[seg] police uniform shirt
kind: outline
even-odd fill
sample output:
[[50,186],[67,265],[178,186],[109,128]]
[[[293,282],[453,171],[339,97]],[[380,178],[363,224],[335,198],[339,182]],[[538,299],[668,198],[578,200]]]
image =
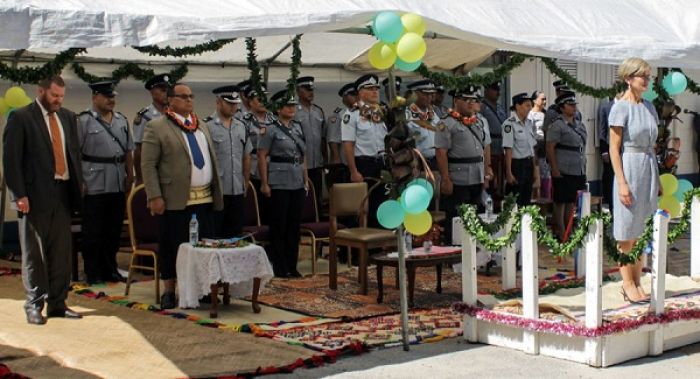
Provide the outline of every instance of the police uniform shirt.
[[440,118],[435,113],[432,106],[429,106],[429,110],[424,113],[421,111],[415,112],[409,107],[406,108],[406,119],[409,130],[416,141],[416,147],[427,160],[435,157],[435,131],[430,130],[423,127],[414,122],[415,121],[423,119],[429,122],[431,126],[437,128],[440,123]]
[[[302,127],[300,123],[294,120],[289,121],[291,128],[287,129],[294,139],[294,140],[287,135],[281,128],[287,128],[275,119],[272,124],[267,127],[266,133],[261,135],[258,144],[258,148],[267,150],[270,158],[268,165],[268,184],[271,189],[292,190],[300,189],[304,188],[304,155],[306,150]],[[274,157],[287,159],[291,158],[295,159],[295,162],[275,162]]]
[[152,103],[150,105],[142,109],[138,112],[133,124],[133,137],[134,143],[138,144],[142,143],[144,131],[147,123],[152,120],[156,119],[162,116],[162,115],[156,108]]
[[[556,104],[551,104],[548,108],[545,113],[544,120],[542,126],[542,128],[545,134],[547,133],[550,126],[556,119],[560,117],[560,113]],[[574,118],[581,123],[582,117],[581,113],[577,110]]]
[[[129,132],[129,125],[125,116],[118,112],[113,112],[111,123],[107,123],[95,110],[87,110],[78,115],[78,136],[82,155],[91,157],[108,158],[122,157],[134,149],[134,142]],[[126,173],[125,160],[120,163],[103,163],[91,162],[84,158],[82,165],[82,172],[88,195],[122,192],[126,192],[125,183]]]
[[344,113],[341,125],[341,137],[343,142],[348,141],[354,142],[354,153],[355,157],[364,156],[376,157],[385,150],[384,139],[387,134],[387,127],[383,121],[376,123],[369,119],[360,116],[360,109],[351,109]]
[[[327,122],[326,137],[327,142],[330,143],[342,144],[341,129],[342,115],[349,109],[346,107],[337,107],[333,112],[328,118]],[[342,163],[345,164],[345,157],[342,151],[342,145],[340,148],[340,158]]]
[[440,119],[447,116],[449,113],[449,111],[447,107],[443,105],[438,105],[440,106],[433,105],[433,109],[437,117]]
[[298,103],[294,119],[298,121],[302,126],[304,136],[307,149],[306,157],[307,161],[307,169],[322,167],[324,165],[322,151],[323,147],[322,140],[325,134],[325,116],[322,108],[315,104],[311,104],[308,110]]
[[546,142],[558,144],[559,148],[555,147],[556,158],[559,171],[563,174],[568,175],[586,175],[586,170],[585,145],[587,134],[585,126],[579,121],[574,119],[574,125],[568,123],[563,116],[559,116],[551,125],[547,133]]
[[501,130],[498,126],[502,125],[508,117],[507,113],[500,105],[496,105],[495,110],[488,102],[482,102],[481,113],[486,119],[490,128],[492,141],[491,146],[491,152],[494,154],[503,154],[502,135]]
[[489,147],[492,143],[491,134],[490,132],[491,128],[489,124],[487,119],[480,113],[477,113],[477,116],[481,122],[482,123],[485,134],[485,138],[484,145]]
[[[435,133],[435,147],[441,149],[447,150],[449,176],[454,185],[466,186],[483,183],[485,174],[485,170],[483,158],[484,152],[484,147],[490,143],[490,138],[487,129],[480,119],[474,124],[470,126],[465,125],[460,121],[450,116],[448,116],[440,121],[445,125]],[[449,158],[477,158],[482,156],[482,161],[473,163],[450,163]]]
[[230,128],[225,127],[216,111],[213,115],[207,118],[207,123],[214,146],[217,159],[220,180],[221,180],[224,195],[242,195],[245,191],[245,185],[243,175],[243,156],[252,153],[252,145],[244,124],[233,117]]
[[527,118],[522,123],[515,114],[506,120],[502,125],[503,139],[503,148],[512,148],[512,159],[520,159],[532,157],[534,153],[533,149],[536,144],[532,121]]
[[248,112],[243,117],[243,122],[247,131],[252,149],[251,154],[251,177],[259,180],[257,162],[257,148],[260,135],[266,133],[268,127],[274,120],[274,115],[270,112],[266,113],[264,121],[259,120],[252,112]]

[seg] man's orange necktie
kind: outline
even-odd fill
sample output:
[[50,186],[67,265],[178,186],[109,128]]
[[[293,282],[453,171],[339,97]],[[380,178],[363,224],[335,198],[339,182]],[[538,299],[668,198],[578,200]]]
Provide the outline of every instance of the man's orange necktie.
[[51,136],[53,152],[55,163],[55,171],[56,175],[61,177],[66,173],[66,169],[63,146],[60,128],[59,128],[55,113],[49,113],[49,123],[51,132]]

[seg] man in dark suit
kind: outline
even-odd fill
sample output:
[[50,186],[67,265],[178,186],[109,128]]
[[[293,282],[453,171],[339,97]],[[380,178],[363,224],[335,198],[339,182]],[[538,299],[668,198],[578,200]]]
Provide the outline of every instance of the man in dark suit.
[[28,323],[40,325],[47,323],[41,312],[46,302],[48,317],[82,318],[81,315],[69,309],[65,303],[70,284],[71,250],[71,211],[80,209],[82,182],[78,147],[76,114],[62,107],[65,91],[65,83],[59,75],[40,81],[36,102],[11,113],[3,137],[4,146],[3,163],[7,185],[14,197],[20,219],[20,241],[22,249],[22,275],[26,293],[25,309]]

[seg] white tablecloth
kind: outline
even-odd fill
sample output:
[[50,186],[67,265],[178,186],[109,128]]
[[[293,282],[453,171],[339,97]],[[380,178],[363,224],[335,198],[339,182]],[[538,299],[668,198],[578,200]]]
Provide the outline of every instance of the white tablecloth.
[[176,267],[178,280],[179,308],[199,308],[199,298],[211,293],[211,285],[220,281],[230,284],[230,295],[234,298],[241,298],[252,295],[253,278],[261,278],[261,289],[274,275],[272,267],[263,248],[254,244],[241,248],[225,248],[221,249],[207,248],[196,248],[188,243],[184,243],[179,246]]

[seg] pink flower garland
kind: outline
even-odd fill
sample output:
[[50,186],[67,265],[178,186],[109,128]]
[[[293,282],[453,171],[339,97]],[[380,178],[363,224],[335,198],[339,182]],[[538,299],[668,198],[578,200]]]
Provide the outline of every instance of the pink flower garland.
[[463,313],[479,320],[534,331],[568,336],[589,337],[597,337],[621,333],[637,329],[645,325],[660,324],[665,324],[679,321],[700,319],[700,309],[683,309],[671,310],[660,315],[649,313],[636,319],[628,319],[607,323],[599,328],[587,328],[579,324],[570,324],[545,320],[535,320],[516,315],[506,314],[468,305],[464,303],[455,303],[452,308],[457,312]]

